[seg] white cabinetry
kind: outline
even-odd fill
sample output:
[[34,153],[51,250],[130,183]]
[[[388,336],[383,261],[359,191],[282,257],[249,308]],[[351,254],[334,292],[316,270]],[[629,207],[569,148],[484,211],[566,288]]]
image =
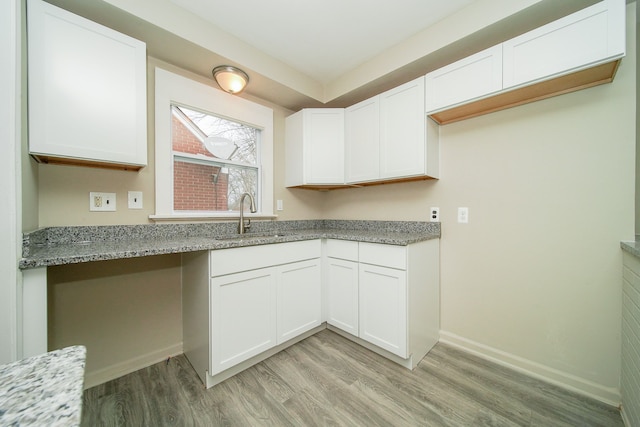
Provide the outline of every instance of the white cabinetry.
[[625,55],[625,0],[605,0],[591,6],[474,55],[427,74],[426,79],[426,111],[432,119],[441,124],[446,124],[609,82],[613,80],[621,58]]
[[321,303],[322,299],[321,290],[322,283],[321,276],[321,263],[320,258],[280,266],[277,271],[277,344],[281,344],[320,325],[322,310]]
[[276,276],[273,268],[266,268],[257,270],[211,278],[211,341],[211,366],[210,375],[215,375],[276,345]]
[[358,308],[359,304],[358,279],[358,242],[337,240],[328,240],[326,249],[327,257],[326,261],[327,279],[327,323],[358,337],[359,329]]
[[437,127],[428,120],[424,113],[424,77],[420,77],[380,95],[380,178],[385,179],[394,179],[414,176],[427,175],[438,178],[438,159],[432,159],[427,150],[427,145],[437,144]]
[[346,169],[345,175],[348,183],[380,182],[428,177],[435,178],[439,176],[438,166],[439,162],[438,127],[424,115],[425,92],[424,87],[424,76],[416,79],[346,109],[345,123]]
[[267,357],[298,339],[306,333],[321,325],[321,245],[319,240],[306,241],[237,248],[183,255],[183,340],[184,352],[205,384],[210,387]]
[[286,162],[285,180],[287,187],[292,187],[310,185],[344,185],[344,109],[338,108],[314,108],[312,109],[304,109],[286,118],[285,148]]
[[[327,247],[328,324],[330,328],[354,340],[412,370],[439,339],[439,240],[431,240],[403,246],[368,243],[342,242],[329,240]],[[357,263],[353,245],[350,249],[347,243],[357,246]]]
[[621,0],[606,0],[503,43],[504,67],[504,89],[587,67],[617,58],[625,54],[625,2]]
[[426,108],[427,113],[449,106],[491,94],[502,89],[502,45],[497,45],[427,74],[425,82]]
[[359,274],[360,289],[359,294],[360,324],[360,338],[365,340],[403,358],[407,358],[407,294],[406,271],[360,263]]
[[345,109],[345,179],[349,183],[372,181],[380,178],[380,107],[379,96],[375,96]]
[[147,164],[146,72],[146,48],[144,43],[39,0],[28,0],[28,67],[29,153],[40,162],[89,165],[136,170]]

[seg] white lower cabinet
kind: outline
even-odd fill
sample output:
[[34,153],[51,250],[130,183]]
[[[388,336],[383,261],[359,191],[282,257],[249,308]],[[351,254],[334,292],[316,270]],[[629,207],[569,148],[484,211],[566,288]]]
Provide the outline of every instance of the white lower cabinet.
[[321,253],[321,240],[306,241],[218,250],[183,255],[182,271],[183,287],[183,343],[184,353],[206,386],[210,387],[222,381],[273,354],[321,325],[322,302]]
[[276,279],[275,268],[267,268],[257,270],[211,278],[211,340],[211,365],[210,374],[215,375],[276,345]]
[[332,330],[347,332],[346,336],[412,370],[417,364],[439,340],[439,240],[435,239],[402,246],[372,243],[346,242],[327,240],[327,322]]
[[281,344],[321,324],[322,302],[321,291],[321,262],[319,258],[285,265],[278,268],[276,273],[277,293],[277,344]]
[[296,342],[324,328],[323,309],[329,328],[412,370],[439,339],[439,239],[434,239],[403,246],[328,239],[322,256],[322,240],[314,240],[217,250],[183,254],[182,267],[183,349],[191,364],[207,387],[211,387]]
[[359,337],[403,358],[407,358],[407,294],[406,271],[366,264],[359,264],[359,316],[360,320]]
[[358,242],[334,240],[327,240],[326,277],[327,307],[327,323],[355,336],[359,335],[359,296]]

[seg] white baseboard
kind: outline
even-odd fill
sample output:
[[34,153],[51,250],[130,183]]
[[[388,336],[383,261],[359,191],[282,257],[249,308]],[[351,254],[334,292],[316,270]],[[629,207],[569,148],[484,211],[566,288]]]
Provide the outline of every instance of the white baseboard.
[[623,422],[624,426],[629,427],[633,427],[630,420],[628,418],[624,409],[624,406],[622,406],[621,411],[621,415]]
[[620,407],[621,403],[620,389],[607,387],[573,375],[488,346],[445,331],[440,331],[440,342],[447,344],[482,358],[525,374],[595,399],[611,406]]
[[144,368],[167,359],[169,357],[173,357],[183,353],[183,346],[181,341],[180,343],[133,358],[92,372],[85,372],[85,379],[84,388],[87,389],[104,383]]

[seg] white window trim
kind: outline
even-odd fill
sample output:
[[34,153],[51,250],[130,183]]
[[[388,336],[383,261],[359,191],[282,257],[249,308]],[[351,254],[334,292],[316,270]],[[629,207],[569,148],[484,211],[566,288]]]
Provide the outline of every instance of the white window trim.
[[173,208],[173,153],[171,141],[171,104],[187,105],[235,121],[241,122],[261,130],[260,150],[261,174],[261,194],[259,200],[258,212],[254,214],[246,212],[246,217],[263,218],[274,218],[273,209],[273,110],[269,108],[230,94],[190,79],[156,67],[155,74],[155,214],[148,217],[156,221],[199,221],[204,220],[237,218],[237,213],[217,212],[206,213],[200,212],[175,212]]

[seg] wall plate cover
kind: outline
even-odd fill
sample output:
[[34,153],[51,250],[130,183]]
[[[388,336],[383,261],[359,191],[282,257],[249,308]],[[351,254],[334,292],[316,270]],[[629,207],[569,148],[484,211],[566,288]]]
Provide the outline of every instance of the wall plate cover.
[[90,192],[89,197],[89,211],[116,211],[116,193],[94,192]]
[[469,208],[467,207],[459,207],[458,210],[458,222],[461,223],[468,223],[469,221]]
[[143,195],[142,191],[128,191],[128,208],[131,209],[143,209]]
[[430,221],[433,222],[438,222],[440,221],[439,216],[439,207],[431,207],[430,210]]

